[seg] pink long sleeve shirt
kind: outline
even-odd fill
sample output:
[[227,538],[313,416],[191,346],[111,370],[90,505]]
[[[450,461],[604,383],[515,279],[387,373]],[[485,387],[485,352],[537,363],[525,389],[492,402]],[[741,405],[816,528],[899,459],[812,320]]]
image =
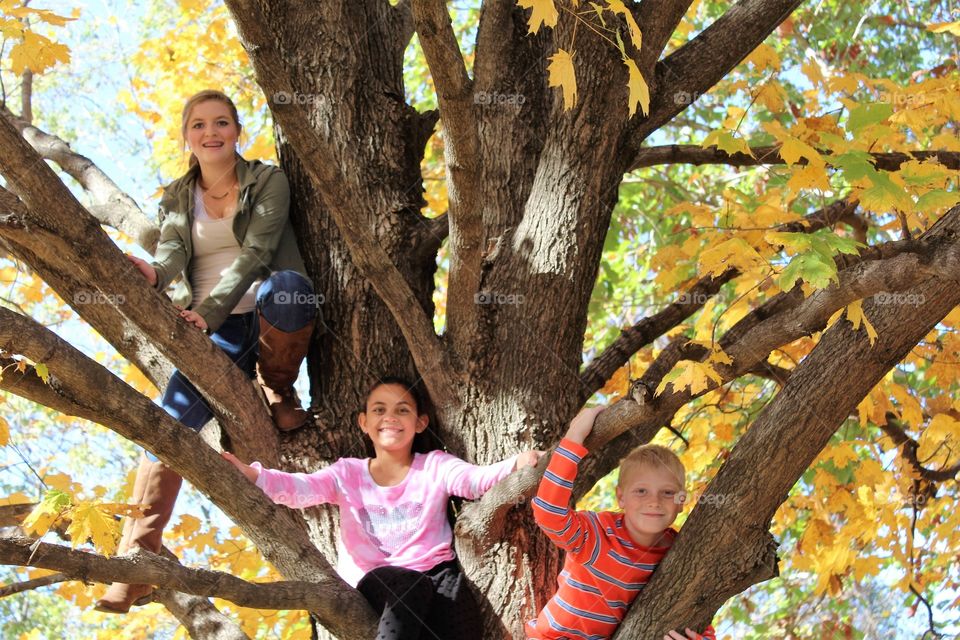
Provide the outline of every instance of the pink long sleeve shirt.
[[477,499],[514,469],[516,456],[489,466],[475,466],[445,452],[433,451],[426,454],[415,454],[410,470],[399,485],[386,487],[376,484],[369,471],[369,459],[344,458],[321,470],[310,474],[289,473],[263,468],[258,462],[251,465],[261,471],[256,484],[274,501],[297,509],[325,503],[336,504],[340,509],[340,534],[337,571],[344,580],[354,587],[367,572],[381,566],[392,566],[424,571],[456,557],[452,546],[452,532],[446,515],[449,496]]

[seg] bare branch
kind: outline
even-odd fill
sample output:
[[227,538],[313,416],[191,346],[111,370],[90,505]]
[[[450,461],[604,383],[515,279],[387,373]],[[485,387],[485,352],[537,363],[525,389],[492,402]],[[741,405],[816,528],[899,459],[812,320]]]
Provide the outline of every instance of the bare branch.
[[[638,67],[645,79],[652,80],[655,66],[676,28],[689,8],[692,4],[692,0],[670,0],[665,2],[656,0],[644,0],[639,3],[639,9],[635,9],[638,24],[643,34],[641,51],[638,62]],[[655,87],[650,88],[655,91]]]
[[117,582],[149,584],[190,594],[224,599],[244,607],[280,610],[299,609],[314,611],[328,609],[333,598],[327,587],[314,582],[296,581],[265,583],[251,583],[224,572],[184,567],[178,562],[166,559],[138,547],[132,552],[112,558],[85,551],[80,551],[23,537],[0,538],[0,563],[24,566],[33,566],[56,570],[73,579],[80,578],[105,583]]
[[250,640],[248,635],[243,632],[242,628],[221,612],[212,604],[208,598],[185,594],[178,591],[165,589],[158,589],[153,592],[153,600],[164,605],[189,633],[190,637],[196,640]]
[[468,75],[445,2],[441,0],[412,0],[413,13],[418,35],[435,85],[443,127],[449,208],[449,249],[451,253],[448,291],[451,299],[447,304],[447,331],[450,339],[460,353],[465,352],[466,341],[475,334],[477,307],[472,303],[473,295],[480,289],[483,228],[482,228],[481,152],[475,112],[474,86]]
[[88,158],[73,151],[67,142],[32,125],[29,118],[18,118],[4,108],[0,113],[0,117],[6,117],[41,156],[58,164],[62,170],[75,179],[90,196],[93,203],[88,209],[100,222],[115,228],[134,239],[139,245],[152,254],[159,239],[159,229],[156,224],[146,217],[134,200],[124,192],[101,170]]
[[62,573],[52,574],[29,580],[0,587],[0,599],[8,596],[67,581],[74,579]]
[[21,77],[21,117],[26,123],[31,123],[33,119],[32,101],[33,89],[33,82],[34,78],[32,70],[27,67]]
[[[695,145],[663,145],[642,148],[635,157],[629,171],[665,164],[690,164],[698,166],[708,164],[719,164],[736,167],[743,167],[787,164],[779,154],[780,145],[762,146],[751,147],[752,155],[740,152],[730,154],[715,147],[705,148]],[[960,169],[960,152],[950,151],[931,151],[917,150],[904,152],[870,153],[874,166],[879,170],[897,171],[902,164],[911,160],[924,160],[935,159],[946,167],[953,170]],[[830,165],[832,156],[823,152],[823,159]],[[807,164],[807,158],[800,158],[797,164],[803,165]]]

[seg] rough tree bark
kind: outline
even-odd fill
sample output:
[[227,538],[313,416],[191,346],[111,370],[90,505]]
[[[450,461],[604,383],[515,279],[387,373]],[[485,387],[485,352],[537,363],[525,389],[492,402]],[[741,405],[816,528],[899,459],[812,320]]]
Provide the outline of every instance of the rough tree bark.
[[[642,51],[628,49],[651,86],[650,113],[627,118],[626,69],[618,53],[598,38],[576,36],[578,104],[568,112],[547,81],[546,58],[571,41],[577,25],[563,12],[556,27],[528,35],[527,14],[512,0],[483,1],[472,74],[467,69],[442,0],[327,0],[315,3],[226,0],[274,116],[279,156],[293,188],[293,218],[309,273],[322,296],[325,331],[316,333],[309,364],[316,427],[276,437],[249,384],[206,339],[179,322],[167,303],[135,275],[98,227],[135,214],[109,183],[47,136],[0,113],[0,169],[10,190],[0,190],[0,238],[126,357],[160,383],[170,360],[198,384],[241,454],[294,470],[312,470],[342,455],[364,455],[365,447],[353,420],[365,390],[377,376],[400,373],[423,381],[436,405],[433,432],[445,447],[473,462],[488,463],[526,448],[552,448],[573,413],[631,354],[688,318],[700,305],[678,304],[638,325],[587,368],[581,362],[588,306],[608,225],[625,171],[666,161],[746,163],[744,159],[672,147],[664,151],[642,147],[645,140],[687,106],[675,96],[705,94],[798,7],[800,0],[742,0],[694,39],[663,58],[664,47],[691,3],[687,0],[626,2],[644,34]],[[847,388],[825,424],[797,423],[810,432],[796,476],[822,447],[848,403],[856,404],[878,377],[956,303],[946,293],[884,335],[901,309],[884,310],[880,342],[872,351],[843,329],[832,329],[741,443],[711,490],[738,497],[720,512],[698,507],[628,624],[638,637],[707,620],[723,600],[770,574],[771,547],[765,526],[797,476],[763,496],[764,511],[743,521],[756,540],[736,567],[717,553],[693,561],[692,542],[719,528],[718,518],[746,517],[742,499],[762,472],[765,456],[781,456],[782,414],[820,394],[809,377],[836,375],[843,363],[860,362],[871,372]],[[298,518],[203,472],[220,461],[212,452],[191,452],[194,440],[95,365],[36,327],[20,323],[20,334],[0,331],[2,349],[57,364],[49,388],[27,379],[4,379],[0,386],[72,415],[94,419],[153,450],[235,519],[287,579],[323,585],[329,599],[301,600],[339,638],[365,637],[373,615],[355,592],[328,574],[336,515],[317,508]],[[930,238],[869,248],[840,265],[840,284],[804,299],[798,290],[780,295],[747,315],[720,340],[733,363],[718,369],[725,383],[763,366],[772,349],[823,329],[834,310],[880,291],[917,290],[938,295],[957,274],[956,209]],[[554,588],[561,557],[535,528],[526,504],[546,463],[514,475],[461,514],[456,531],[457,552],[487,610],[482,638],[521,637],[523,622],[533,617]],[[625,448],[650,439],[694,395],[676,390],[647,405],[625,399],[603,415],[587,445],[595,452],[576,491],[612,468]],[[450,210],[438,219],[425,218],[420,161],[439,120],[443,130]],[[401,59],[416,31],[438,94],[439,112],[418,113],[405,102]],[[107,208],[81,207],[21,136],[65,168],[79,165]],[[441,336],[433,331],[433,295],[437,252],[445,241],[450,264],[446,326]],[[703,358],[697,347],[677,341],[643,376],[653,386],[679,358]],[[809,216],[813,225],[859,224],[855,202],[841,201]],[[83,290],[123,297],[121,305],[77,305]],[[188,593],[225,595],[196,574],[183,574]],[[130,402],[99,398],[81,383],[92,376]],[[734,271],[695,284],[694,292],[712,292],[739,275]],[[104,579],[125,576],[131,565],[96,563]],[[203,604],[168,593],[173,612]],[[4,561],[16,562],[19,546],[0,547]],[[324,554],[305,548],[304,525]],[[887,155],[876,160],[894,167],[910,158]],[[629,43],[623,19],[607,14]],[[680,588],[698,581],[713,590]],[[781,162],[774,149],[760,159]],[[68,557],[49,564],[65,570]]]

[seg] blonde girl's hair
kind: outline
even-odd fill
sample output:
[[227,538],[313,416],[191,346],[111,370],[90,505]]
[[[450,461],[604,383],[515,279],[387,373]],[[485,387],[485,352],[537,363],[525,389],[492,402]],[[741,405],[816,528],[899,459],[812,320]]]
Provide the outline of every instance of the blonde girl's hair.
[[[186,145],[188,121],[193,108],[198,104],[208,101],[217,101],[223,103],[229,108],[231,115],[237,126],[238,130],[242,130],[242,127],[236,106],[228,96],[219,90],[207,89],[199,92],[188,98],[184,105],[182,113],[181,136],[185,147]],[[195,166],[198,162],[196,156],[191,152],[189,158],[189,168]]]
[[618,487],[622,487],[633,472],[644,467],[661,468],[666,470],[675,477],[681,491],[685,489],[685,469],[683,464],[674,452],[666,447],[654,444],[647,444],[635,448],[621,461],[619,474]]

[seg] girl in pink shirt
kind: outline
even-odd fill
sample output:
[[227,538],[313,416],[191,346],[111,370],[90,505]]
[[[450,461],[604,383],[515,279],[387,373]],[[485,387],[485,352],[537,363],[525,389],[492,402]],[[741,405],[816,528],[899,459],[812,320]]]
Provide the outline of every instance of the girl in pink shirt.
[[413,452],[414,437],[428,427],[426,407],[410,385],[399,378],[384,378],[373,387],[358,418],[359,426],[373,442],[375,458],[344,458],[312,474],[292,474],[264,468],[258,463],[246,465],[229,453],[222,454],[275,502],[299,509],[328,502],[340,506],[340,534],[337,571],[345,581],[358,588],[381,616],[378,639],[434,637],[462,640],[471,637],[482,627],[478,609],[455,557],[447,508],[450,496],[476,499],[517,468],[535,465],[542,452],[527,451],[490,466],[475,466],[440,450],[425,454]]

